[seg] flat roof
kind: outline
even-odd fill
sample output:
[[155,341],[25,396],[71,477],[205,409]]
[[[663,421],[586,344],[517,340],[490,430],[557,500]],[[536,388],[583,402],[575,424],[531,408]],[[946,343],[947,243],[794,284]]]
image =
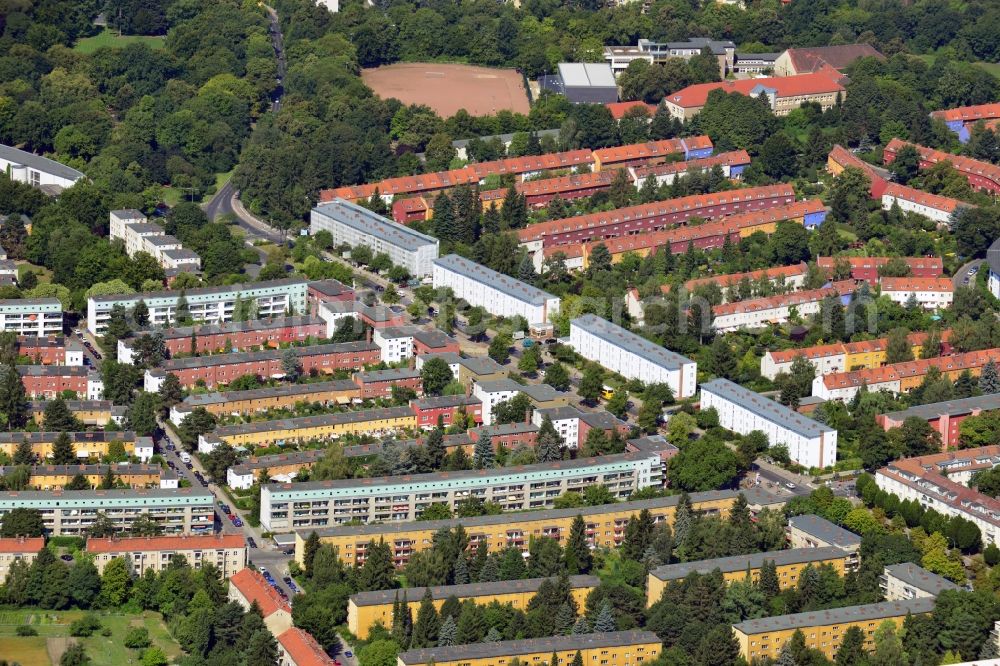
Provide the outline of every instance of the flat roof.
[[884,567],[885,573],[899,580],[905,584],[926,592],[935,597],[945,590],[959,590],[959,586],[952,582],[913,563],[907,562]]
[[336,199],[331,202],[318,205],[312,211],[365,234],[375,236],[404,250],[415,251],[422,247],[429,245],[438,246],[439,240],[411,228],[391,221],[361,206],[342,199]]
[[893,617],[900,617],[909,614],[919,614],[932,612],[936,599],[926,597],[909,600],[893,601],[831,609],[749,620],[733,625],[734,629],[748,635],[777,631],[800,629],[812,627],[842,624],[849,622],[871,621]]
[[740,386],[728,380],[719,378],[701,384],[702,391],[708,391],[741,407],[766,418],[770,421],[803,437],[816,437],[822,434],[837,431],[828,426],[801,414],[775,401]]
[[444,647],[437,647],[407,651],[400,654],[397,659],[403,664],[419,664],[481,659],[536,653],[549,653],[557,651],[597,649],[616,646],[642,644],[662,644],[660,639],[654,632],[642,630],[625,631],[561,636],[547,638],[527,639],[486,643],[475,643]]
[[[133,442],[144,438],[137,438],[135,431],[100,431],[83,431],[66,433],[75,443],[120,441],[125,442]],[[26,440],[30,442],[52,442],[62,433],[53,431],[16,431],[14,432],[0,432],[0,442],[20,442]]]
[[35,169],[68,180],[79,180],[85,176],[82,172],[50,159],[6,145],[0,144],[0,159]]
[[20,374],[24,376],[60,376],[67,377],[72,376],[76,377],[89,375],[91,371],[87,366],[43,365],[16,365],[17,369]]
[[325,321],[318,317],[307,315],[297,315],[293,316],[265,319],[255,319],[237,322],[210,323],[187,326],[154,327],[133,332],[129,339],[133,339],[142,335],[160,333],[167,340],[182,338],[188,338],[192,336],[225,335],[245,331],[257,331],[315,325],[325,325]]
[[609,63],[559,63],[557,68],[565,87],[585,87],[618,88]]
[[685,365],[695,363],[691,360],[593,314],[586,314],[571,321],[571,326],[575,326],[604,340],[611,344],[635,354],[647,361],[661,367],[671,370],[679,370]]
[[62,500],[127,499],[140,499],[155,498],[172,499],[189,497],[202,500],[210,504],[214,502],[214,495],[206,488],[187,487],[174,489],[153,488],[135,489],[70,490],[18,491],[0,491],[0,500],[30,500],[49,499],[54,502]]
[[660,580],[667,581],[681,580],[691,573],[708,574],[717,569],[724,573],[730,573],[761,568],[765,562],[771,562],[779,566],[823,561],[848,557],[843,549],[832,547],[790,549],[767,552],[664,565],[654,569],[649,573]]
[[885,413],[885,415],[895,421],[902,421],[909,417],[918,417],[925,420],[933,419],[946,414],[952,415],[968,413],[974,411],[988,411],[1000,409],[1000,394],[986,394],[986,395],[919,405],[903,410]]
[[807,514],[790,517],[788,523],[790,528],[800,530],[840,549],[859,549],[862,541],[860,536],[841,527],[824,518],[814,514]]
[[369,371],[362,371],[354,374],[363,382],[368,383],[372,382],[395,381],[416,378],[421,376],[421,372],[412,368],[390,368],[386,369]]
[[[419,601],[429,589],[433,599],[446,599],[451,596],[462,598],[537,591],[541,584],[547,580],[557,581],[559,577],[541,577],[536,578],[455,585],[410,588],[359,592],[350,596],[350,601],[357,606],[368,606],[390,604],[406,595],[408,601]],[[585,575],[569,576],[570,588],[597,587],[601,581],[597,576]]]
[[498,272],[455,254],[450,254],[433,260],[434,265],[439,266],[476,282],[486,285],[520,301],[539,306],[544,305],[550,300],[560,300],[555,296],[529,284]]
[[180,290],[161,290],[125,295],[115,295],[92,297],[88,300],[98,303],[114,303],[161,298],[178,298],[182,293],[189,299],[200,296],[228,294],[232,293],[237,294],[257,290],[288,286],[303,286],[307,284],[306,280],[299,278],[283,278],[275,280],[234,284],[230,285],[202,287]]

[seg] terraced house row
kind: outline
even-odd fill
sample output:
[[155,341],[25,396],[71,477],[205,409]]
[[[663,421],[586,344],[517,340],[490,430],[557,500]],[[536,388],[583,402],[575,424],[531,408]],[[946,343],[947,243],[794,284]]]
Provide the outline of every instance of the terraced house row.
[[[672,525],[680,497],[674,495],[654,499],[566,509],[553,509],[458,519],[397,523],[387,523],[319,528],[301,527],[295,529],[295,558],[301,564],[303,560],[305,543],[311,533],[316,532],[321,542],[335,547],[341,560],[347,565],[364,564],[370,542],[383,540],[392,548],[393,560],[397,567],[405,566],[412,554],[432,548],[434,534],[441,529],[454,529],[460,526],[466,531],[472,551],[484,542],[490,553],[499,552],[509,547],[516,547],[526,553],[531,537],[544,536],[554,538],[564,545],[575,517],[579,514],[584,519],[586,539],[593,546],[615,547],[621,544],[627,523],[631,517],[646,509],[654,521]],[[692,510],[703,515],[727,516],[740,493],[730,490],[695,493],[690,494]],[[753,511],[767,507],[777,508],[783,505],[783,500],[759,489],[749,489],[743,493]]]
[[926,169],[941,162],[948,162],[968,180],[969,184],[973,189],[985,191],[992,194],[1000,194],[1000,167],[991,163],[977,160],[967,157],[948,153],[924,146],[906,142],[898,138],[894,138],[885,146],[883,158],[886,164],[890,164],[895,158],[899,150],[908,145],[914,147],[920,155],[920,169]]
[[[104,426],[112,421],[120,425],[124,422],[126,407],[121,405],[113,405],[112,401],[102,400],[65,400],[64,403],[69,411],[86,426]],[[28,404],[28,412],[37,424],[43,425],[45,409],[49,403],[43,400],[36,400]]]
[[[131,431],[84,431],[67,433],[79,459],[98,458],[108,455],[111,444],[115,442],[121,443],[126,454],[137,457],[143,462],[147,462],[154,453],[152,437],[137,437],[136,433]],[[0,432],[0,451],[12,458],[15,451],[22,442],[28,442],[37,459],[44,460],[52,455],[52,447],[61,432],[33,431],[29,432]]]
[[[97,488],[103,481],[110,470],[115,482],[135,488],[150,488],[175,489],[179,487],[179,479],[177,473],[170,469],[148,464],[115,463],[110,465],[104,464],[51,465],[47,464],[34,465],[29,468],[30,475],[27,482],[29,488],[37,490],[58,490],[66,486],[76,477],[83,477],[91,487]],[[15,473],[17,466],[0,466],[0,477]]]
[[211,392],[190,395],[170,409],[170,420],[178,426],[194,409],[201,408],[216,416],[229,415],[238,415],[245,416],[269,410],[293,408],[299,402],[316,403],[327,406],[336,404],[343,405],[360,400],[360,389],[353,380],[332,380],[328,381],[302,384],[293,384],[241,391]]

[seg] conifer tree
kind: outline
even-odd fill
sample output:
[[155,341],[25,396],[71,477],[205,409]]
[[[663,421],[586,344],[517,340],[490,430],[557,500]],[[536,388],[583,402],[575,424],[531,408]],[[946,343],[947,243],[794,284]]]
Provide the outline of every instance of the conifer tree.
[[433,603],[433,598],[429,588],[425,588],[425,592],[418,609],[416,620],[413,626],[413,631],[410,648],[415,649],[430,647],[436,645],[440,628],[440,619]]
[[499,562],[497,556],[491,555],[486,560],[478,576],[478,582],[493,582],[501,579],[501,574]]
[[555,428],[550,417],[546,415],[540,427],[536,441],[536,455],[539,462],[550,462],[562,459],[562,440]]
[[768,600],[777,596],[780,592],[780,586],[774,561],[764,561],[761,567],[758,586]]
[[75,450],[72,441],[67,433],[63,432],[56,437],[52,447],[52,460],[53,464],[62,465],[72,464],[77,462]]
[[453,616],[448,615],[443,621],[439,632],[437,645],[440,647],[448,647],[456,644],[457,630],[457,624]]
[[572,575],[589,573],[592,565],[592,556],[586,536],[586,523],[579,513],[572,521],[565,549],[565,562],[566,570]]
[[304,545],[303,560],[304,569],[307,576],[313,576],[313,563],[317,552],[320,546],[320,540],[318,534],[313,530],[308,537]]
[[467,560],[466,559],[464,553],[459,553],[456,559],[454,567],[453,581],[455,585],[460,585],[469,583],[470,579]]
[[496,463],[495,454],[492,443],[492,438],[488,437],[480,437],[476,442],[474,446],[473,457],[473,464],[476,469],[488,469],[494,467]]
[[980,375],[979,388],[985,394],[1000,393],[1000,373],[996,364],[992,359],[984,365]]
[[617,624],[614,615],[613,609],[609,598],[605,597],[600,604],[598,612],[594,619],[593,628],[593,632],[609,632],[617,630]]

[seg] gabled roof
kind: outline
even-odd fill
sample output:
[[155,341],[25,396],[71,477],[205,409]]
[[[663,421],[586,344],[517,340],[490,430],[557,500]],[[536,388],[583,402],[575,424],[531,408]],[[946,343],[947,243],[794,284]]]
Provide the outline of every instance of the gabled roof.
[[230,584],[239,591],[242,596],[250,603],[256,601],[264,618],[276,612],[281,611],[291,614],[291,608],[287,602],[282,599],[257,570],[248,567],[241,570],[230,578]]
[[991,120],[1000,118],[1000,103],[991,103],[987,104],[960,107],[932,112],[931,116],[948,122],[953,121],[962,121],[968,123],[972,123],[981,120]]
[[954,284],[951,278],[915,277],[882,277],[879,282],[882,292],[897,291],[928,291],[953,293],[954,289]]
[[113,538],[88,538],[86,546],[86,553],[105,553],[176,550],[219,549],[228,549],[243,548],[247,545],[242,534],[225,535],[221,534],[211,534],[207,535],[188,535],[145,537]]
[[928,359],[920,359],[882,366],[878,368],[828,374],[823,377],[824,386],[832,390],[840,388],[857,387],[866,384],[870,386],[906,378],[923,376],[933,367],[938,368],[942,373],[955,372],[981,367],[990,361],[1000,362],[1000,348],[990,349]]
[[721,90],[727,93],[738,93],[748,96],[756,96],[765,89],[774,92],[778,98],[841,92],[845,90],[836,76],[827,71],[784,77],[775,77],[725,81],[692,85],[670,94],[664,98],[665,102],[684,108],[699,108],[704,106],[710,93],[715,90]]
[[874,57],[884,61],[884,56],[869,44],[863,43],[819,47],[797,48],[788,49],[787,53],[797,74],[820,71],[825,67],[830,67],[836,70],[842,70],[859,58],[866,57]]
[[733,166],[750,164],[751,158],[746,150],[739,150],[722,153],[709,157],[683,161],[633,167],[633,171],[637,179],[652,175],[659,176],[671,174],[684,173],[690,170],[710,169],[716,165],[724,165]]
[[0,538],[0,553],[36,553],[45,546],[45,541],[44,537],[37,537],[33,538],[23,537],[15,537],[11,538]]
[[882,197],[890,197],[904,200],[948,213],[952,213],[959,207],[966,204],[957,199],[930,193],[896,183],[888,183]]
[[336,663],[323,649],[313,636],[300,628],[293,627],[277,636],[277,640],[283,650],[296,666],[332,666]]
[[812,290],[806,290],[730,303],[725,303],[712,307],[712,314],[716,317],[749,312],[757,312],[781,307],[818,301],[830,296],[842,296],[853,293],[856,287],[854,280],[847,280],[834,283],[830,286]]

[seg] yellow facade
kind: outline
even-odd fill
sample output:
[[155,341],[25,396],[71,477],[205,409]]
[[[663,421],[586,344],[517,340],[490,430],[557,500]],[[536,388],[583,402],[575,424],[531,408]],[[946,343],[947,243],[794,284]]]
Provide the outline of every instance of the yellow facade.
[[416,428],[416,416],[411,414],[407,416],[340,423],[290,428],[283,427],[283,421],[265,422],[273,424],[274,429],[260,430],[226,435],[224,430],[218,433],[220,438],[235,446],[239,445],[250,446],[267,446],[278,442],[305,441],[316,439],[332,439],[348,434],[370,434]]
[[[906,614],[895,616],[846,622],[831,625],[827,624],[797,628],[804,634],[806,646],[821,651],[830,661],[834,658],[846,631],[853,626],[857,626],[864,633],[865,639],[864,649],[869,651],[874,649],[874,634],[879,625],[888,620],[896,624],[897,630],[902,628]],[[782,647],[792,636],[797,629],[771,631],[747,635],[734,626],[734,634],[740,646],[740,653],[747,661],[758,660],[767,657],[777,659]]]
[[227,415],[234,414],[247,415],[272,409],[293,408],[298,402],[318,402],[326,404],[348,404],[355,399],[360,399],[360,388],[344,390],[320,390],[313,393],[300,393],[293,395],[278,395],[252,399],[244,399],[236,398],[221,402],[202,405],[208,412],[217,415]]
[[[371,629],[376,623],[380,623],[385,627],[391,627],[393,602],[358,606],[352,598],[349,602],[347,624],[351,633],[361,639],[367,639]],[[461,603],[469,599],[478,605],[485,605],[495,601],[501,604],[511,604],[515,609],[525,610],[529,602],[535,595],[537,591],[512,591],[510,592],[455,596]],[[595,586],[572,587],[571,593],[579,608],[583,610],[588,595]],[[407,595],[407,605],[415,618],[423,598],[411,593]],[[436,610],[440,610],[448,596],[432,600]],[[399,599],[402,600],[405,590],[399,590]]]
[[[867,351],[858,353],[847,353],[845,356],[845,367],[848,371],[864,369],[872,369],[880,367],[886,364],[886,350],[884,349]],[[912,345],[911,350],[914,358],[920,358],[920,354],[922,349],[922,345]]]
[[[87,425],[105,426],[112,418],[112,411],[110,406],[106,408],[100,407],[89,407],[81,409],[71,409],[72,413],[82,422]],[[30,415],[37,424],[43,424],[44,420],[44,406],[40,407],[34,406],[38,403],[32,403],[32,407]]]
[[[115,480],[134,488],[159,488],[160,476],[159,470],[151,469],[146,471],[129,472],[120,474],[115,473]],[[41,473],[35,472],[30,476],[29,485],[33,488],[41,490],[60,489],[65,487],[77,475],[65,473]],[[103,474],[91,472],[80,473],[92,487],[96,487],[103,481]]]
[[[90,440],[73,442],[78,455],[85,451],[88,457],[95,458],[107,455],[109,446],[112,441],[121,441],[127,454],[131,456],[135,454],[135,440],[122,440],[94,441]],[[32,451],[39,460],[44,460],[51,455],[55,436],[59,433],[45,433],[53,436],[47,441],[34,441],[30,439]],[[14,452],[22,440],[15,437],[10,441],[0,442],[0,450],[9,456],[13,456]],[[39,433],[31,433],[35,436]]]
[[[593,546],[615,547],[621,543],[628,520],[639,511],[626,504],[598,507],[584,507],[563,517],[553,517],[546,515],[551,512],[528,512],[507,514],[505,522],[498,524],[476,524],[476,519],[466,519],[462,523],[468,537],[470,549],[477,549],[480,542],[485,542],[489,553],[499,552],[509,547],[517,547],[527,551],[531,537],[545,536],[557,539],[564,547],[573,519],[580,514],[586,523],[586,533]],[[364,531],[355,534],[321,535],[320,541],[334,546],[345,564],[351,565],[364,563],[369,542],[383,540],[391,546],[396,566],[403,566],[413,553],[430,549],[433,544],[433,537],[439,526],[422,527],[420,522],[404,524],[368,525]],[[736,497],[702,501],[692,500],[692,509],[701,514],[726,516]],[[673,523],[676,506],[666,506],[648,509],[655,522]],[[303,563],[306,533],[296,532],[295,557],[299,564]]]
[[[851,553],[844,552],[841,556],[824,558],[809,562],[801,562],[789,564],[776,564],[776,570],[780,589],[788,589],[796,586],[802,571],[807,566],[817,567],[826,564],[831,566],[841,578],[847,573],[849,558],[853,557]],[[650,573],[647,577],[647,608],[662,598],[663,591],[670,582],[680,582],[678,581],[665,581]],[[723,572],[723,578],[727,584],[746,579],[747,569],[737,571]],[[752,580],[756,582],[759,578],[760,572],[760,567],[748,569]]]
[[[618,646],[562,650],[554,650],[560,666],[569,666],[573,661],[577,652],[580,651],[584,665],[605,666],[634,666],[655,660],[659,655],[663,644],[658,641],[651,641]],[[402,657],[409,653],[400,656],[396,666],[426,666],[431,663],[435,666],[508,666],[516,657],[524,666],[538,665],[549,666],[554,651],[521,653],[483,658],[467,657],[451,660],[434,658],[426,662],[406,662]]]

